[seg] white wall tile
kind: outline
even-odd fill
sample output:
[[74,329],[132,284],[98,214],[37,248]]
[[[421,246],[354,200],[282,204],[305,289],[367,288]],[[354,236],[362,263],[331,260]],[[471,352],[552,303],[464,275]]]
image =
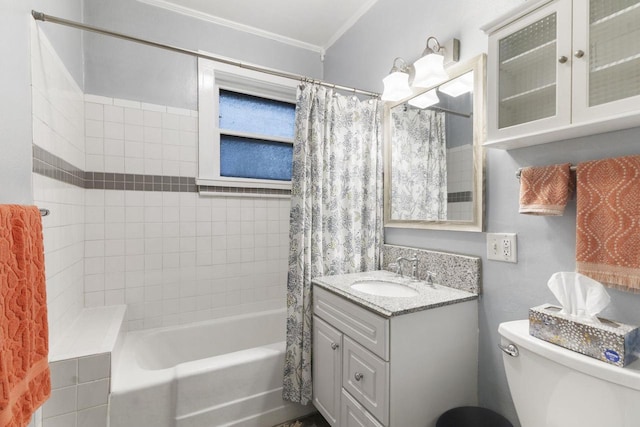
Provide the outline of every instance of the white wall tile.
[[100,406],[94,407],[84,410],[78,412],[77,417],[77,427],[107,427],[108,409],[107,405],[102,405]]
[[[288,203],[274,199],[223,197],[200,197],[195,193],[174,193],[104,190],[88,190],[86,224],[84,230],[88,243],[85,249],[87,256],[85,286],[85,306],[125,302],[129,307],[127,317],[130,330],[206,319],[256,309],[283,307],[287,264],[288,222]],[[93,138],[86,162],[100,171],[194,177],[197,171],[197,112],[125,100],[102,100],[84,108],[90,112],[88,119],[100,122],[99,112],[102,105],[102,123],[92,123],[93,128],[103,128],[103,136]]]
[[76,359],[63,360],[65,361],[52,362],[50,365],[51,385],[53,389],[65,388],[71,386],[76,386],[78,379],[78,363]]
[[110,374],[110,353],[103,353],[101,354],[76,359],[78,366],[78,382],[82,383],[109,378]]
[[48,418],[43,419],[43,427],[75,427],[77,426],[76,422],[76,418],[77,412],[73,412],[64,415]]
[[76,385],[73,386],[52,390],[50,398],[43,404],[43,417],[46,418],[53,417],[64,414],[75,412],[77,408],[76,391]]

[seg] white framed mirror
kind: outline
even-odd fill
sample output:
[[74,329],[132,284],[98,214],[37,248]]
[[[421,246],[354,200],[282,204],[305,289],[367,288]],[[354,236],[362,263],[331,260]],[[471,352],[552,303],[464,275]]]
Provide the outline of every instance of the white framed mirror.
[[384,221],[386,227],[397,227],[468,231],[482,231],[484,212],[484,151],[482,146],[486,131],[485,107],[486,55],[483,54],[467,62],[458,64],[446,70],[450,79],[434,87],[416,90],[411,96],[398,102],[387,103],[385,107],[384,124],[385,130]]

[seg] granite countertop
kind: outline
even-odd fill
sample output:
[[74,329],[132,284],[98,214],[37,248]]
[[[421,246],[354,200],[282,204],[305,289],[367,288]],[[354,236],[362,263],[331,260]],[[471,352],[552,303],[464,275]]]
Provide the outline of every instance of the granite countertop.
[[[392,272],[381,270],[368,272],[319,277],[312,280],[313,284],[345,298],[367,309],[385,317],[390,317],[477,299],[479,295],[449,287],[441,286],[436,284],[432,286],[423,281],[414,282],[407,278],[401,278]],[[408,297],[388,297],[369,294],[352,289],[351,285],[362,280],[384,280],[404,284],[416,290],[419,295]]]

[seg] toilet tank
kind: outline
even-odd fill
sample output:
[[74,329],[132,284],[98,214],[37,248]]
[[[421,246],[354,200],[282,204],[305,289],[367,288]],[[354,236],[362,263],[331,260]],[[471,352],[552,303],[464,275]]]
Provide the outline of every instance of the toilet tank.
[[628,427],[640,427],[640,359],[624,368],[614,366],[566,349],[530,336],[528,320],[501,323],[498,330],[503,346],[513,344],[517,347],[519,355],[515,356],[503,353],[504,366],[512,398],[522,427],[601,427],[605,426]]

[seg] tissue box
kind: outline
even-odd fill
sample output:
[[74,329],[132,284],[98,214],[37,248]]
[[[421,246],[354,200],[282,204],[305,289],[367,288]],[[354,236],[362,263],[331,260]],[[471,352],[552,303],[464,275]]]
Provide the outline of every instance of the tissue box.
[[546,304],[529,309],[529,331],[532,336],[614,365],[622,367],[636,360],[640,351],[640,332],[638,327],[622,324],[599,317],[600,323],[584,322],[560,313],[561,308]]

